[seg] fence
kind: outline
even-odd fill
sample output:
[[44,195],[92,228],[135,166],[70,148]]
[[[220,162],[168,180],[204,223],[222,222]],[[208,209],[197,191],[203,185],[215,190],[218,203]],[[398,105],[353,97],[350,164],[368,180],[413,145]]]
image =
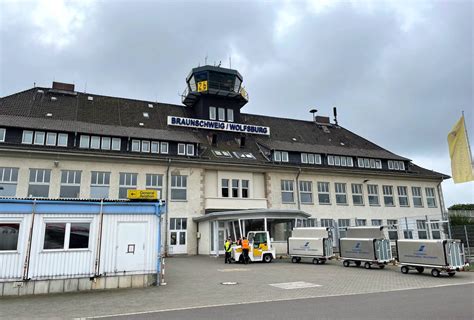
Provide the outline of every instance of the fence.
[[471,261],[474,257],[474,225],[470,224],[472,225],[453,225],[455,226],[450,225],[449,228],[450,237],[454,239],[458,239],[462,240],[465,245],[465,251],[467,258],[468,256]]

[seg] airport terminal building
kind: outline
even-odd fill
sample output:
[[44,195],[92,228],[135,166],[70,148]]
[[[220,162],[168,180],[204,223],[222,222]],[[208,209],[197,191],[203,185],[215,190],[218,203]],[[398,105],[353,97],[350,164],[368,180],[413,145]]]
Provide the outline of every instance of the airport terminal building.
[[344,227],[358,225],[388,225],[390,238],[437,238],[443,236],[438,221],[442,219],[444,208],[441,182],[449,176],[419,167],[407,158],[393,153],[349,131],[327,117],[315,116],[308,121],[250,114],[241,112],[249,98],[242,85],[243,78],[238,71],[214,66],[194,68],[186,79],[186,86],[181,105],[175,105],[77,92],[74,85],[54,82],[51,88],[36,87],[1,98],[0,103],[0,196],[11,198],[125,199],[129,189],[157,189],[166,204],[163,226],[163,243],[168,254],[217,254],[223,251],[223,238],[229,236],[237,238],[251,230],[268,230],[279,252],[286,252],[286,241],[293,226],[333,226],[336,236],[343,236]]

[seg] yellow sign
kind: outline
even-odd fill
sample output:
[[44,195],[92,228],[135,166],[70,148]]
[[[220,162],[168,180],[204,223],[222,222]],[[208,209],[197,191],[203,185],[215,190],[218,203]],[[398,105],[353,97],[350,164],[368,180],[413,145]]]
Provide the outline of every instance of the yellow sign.
[[208,81],[206,80],[204,81],[198,82],[197,85],[198,92],[207,91],[208,89]]
[[161,195],[158,190],[127,190],[127,197],[128,199],[139,200],[155,200],[160,199]]

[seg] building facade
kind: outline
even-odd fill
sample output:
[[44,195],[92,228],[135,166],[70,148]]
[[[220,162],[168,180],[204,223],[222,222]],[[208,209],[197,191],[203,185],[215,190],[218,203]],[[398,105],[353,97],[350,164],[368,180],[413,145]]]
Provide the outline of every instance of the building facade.
[[4,197],[108,199],[124,199],[128,189],[157,189],[168,205],[163,233],[165,249],[168,254],[219,254],[226,236],[237,238],[251,230],[268,230],[280,252],[286,251],[286,239],[293,226],[332,226],[337,236],[344,236],[344,227],[358,225],[388,225],[389,237],[424,238],[442,237],[440,225],[444,209],[441,182],[450,177],[417,166],[411,160],[388,151],[353,133],[325,117],[316,116],[311,122],[242,113],[241,108],[248,102],[248,94],[242,86],[242,76],[236,70],[207,66],[193,69],[186,79],[187,86],[183,96],[183,105],[174,105],[76,92],[73,85],[54,83],[51,88],[36,87],[1,98],[0,105],[0,195]]

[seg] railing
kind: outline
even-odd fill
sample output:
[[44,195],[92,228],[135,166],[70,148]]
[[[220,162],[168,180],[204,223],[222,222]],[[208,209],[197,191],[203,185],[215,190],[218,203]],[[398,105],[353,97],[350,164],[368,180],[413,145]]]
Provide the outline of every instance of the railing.
[[[206,92],[210,89],[216,90],[220,90],[234,93],[239,94],[247,101],[249,100],[249,97],[247,92],[243,86],[240,86],[239,90],[236,93],[235,88],[225,84],[225,83],[213,81],[208,81],[208,85],[207,90],[201,91],[202,92]],[[184,101],[190,92],[198,92],[197,87],[195,91],[190,91],[189,87],[186,87],[182,95],[182,102],[185,102]]]

